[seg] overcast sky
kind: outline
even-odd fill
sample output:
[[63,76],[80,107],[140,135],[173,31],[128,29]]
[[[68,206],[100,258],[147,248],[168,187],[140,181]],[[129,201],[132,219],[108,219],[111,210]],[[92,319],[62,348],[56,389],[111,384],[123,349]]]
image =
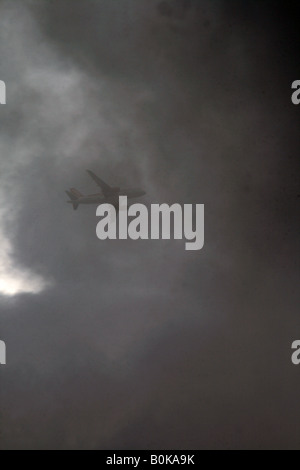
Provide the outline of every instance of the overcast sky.
[[[0,78],[7,84],[7,106],[0,106],[0,338],[7,344],[7,365],[0,368],[0,449],[175,449],[300,448],[299,370],[291,362],[291,343],[300,337],[299,296],[299,111],[291,102],[291,85],[298,77],[296,42],[296,2],[289,1],[286,13],[269,1],[243,3],[235,0],[59,0],[0,0]],[[81,207],[75,212],[66,202],[65,188],[75,187],[85,194],[98,191],[85,171],[90,168],[112,186],[136,186],[146,189],[145,203],[205,203],[205,248],[198,252],[184,251],[184,241],[99,241],[96,236],[96,206]]]

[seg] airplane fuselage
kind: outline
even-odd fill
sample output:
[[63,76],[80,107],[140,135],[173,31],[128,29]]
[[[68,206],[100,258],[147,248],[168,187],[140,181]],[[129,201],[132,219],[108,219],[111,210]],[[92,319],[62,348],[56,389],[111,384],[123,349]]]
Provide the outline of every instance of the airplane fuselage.
[[75,188],[70,188],[70,190],[65,191],[71,200],[67,201],[67,202],[73,205],[73,209],[76,210],[81,204],[88,205],[95,204],[99,205],[107,203],[112,205],[117,206],[119,202],[119,196],[125,196],[129,199],[141,197],[147,193],[144,190],[139,188],[126,189],[122,189],[119,187],[114,187],[110,186],[106,183],[100,178],[91,171],[87,170],[88,174],[101,189],[101,193],[92,194],[88,195],[84,195],[79,191]]
[[[102,204],[106,203],[111,204],[118,202],[119,196],[127,196],[128,199],[137,198],[142,196],[146,194],[142,189],[129,189],[121,190],[109,196],[104,196],[100,193],[79,197],[76,202],[78,204],[82,204],[86,205],[93,204]],[[71,203],[74,201],[67,201]]]

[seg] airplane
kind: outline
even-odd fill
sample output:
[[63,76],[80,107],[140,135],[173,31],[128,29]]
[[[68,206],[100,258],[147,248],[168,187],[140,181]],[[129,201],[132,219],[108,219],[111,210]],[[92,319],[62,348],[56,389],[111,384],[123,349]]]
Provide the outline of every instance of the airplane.
[[128,199],[140,197],[145,195],[147,193],[145,191],[139,188],[127,189],[122,189],[119,187],[112,187],[107,184],[90,170],[87,170],[87,172],[98,186],[101,188],[101,193],[99,193],[88,195],[84,195],[79,191],[75,188],[71,188],[68,192],[67,190],[66,193],[70,199],[67,203],[73,204],[73,209],[77,210],[80,204],[88,205],[89,204],[98,204],[98,205],[106,203],[111,204],[118,210],[119,196],[127,196]]

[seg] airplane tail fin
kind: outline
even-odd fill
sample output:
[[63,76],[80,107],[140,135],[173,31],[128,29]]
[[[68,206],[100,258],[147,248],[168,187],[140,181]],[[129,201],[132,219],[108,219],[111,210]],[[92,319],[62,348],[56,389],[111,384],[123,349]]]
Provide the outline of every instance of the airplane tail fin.
[[83,195],[80,191],[75,188],[71,188],[70,191],[76,199],[81,198],[79,197],[83,197]]
[[70,191],[66,191],[66,193],[70,199],[71,200],[67,202],[70,203],[73,205],[73,209],[76,210],[77,210],[77,209],[79,205],[79,203],[77,202],[79,198],[75,195],[73,191],[72,190]]

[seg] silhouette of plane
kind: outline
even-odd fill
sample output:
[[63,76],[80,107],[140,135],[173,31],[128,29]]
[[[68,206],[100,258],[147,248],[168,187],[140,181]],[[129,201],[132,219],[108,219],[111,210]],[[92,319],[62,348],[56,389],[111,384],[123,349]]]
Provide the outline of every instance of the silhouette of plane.
[[112,187],[107,184],[90,170],[87,170],[87,172],[95,182],[101,189],[101,193],[99,193],[88,195],[84,195],[79,191],[75,188],[71,188],[68,192],[67,190],[66,193],[70,199],[68,203],[72,204],[74,210],[77,210],[80,204],[97,204],[99,205],[105,203],[112,204],[118,211],[119,207],[119,196],[127,196],[128,199],[140,197],[146,194],[146,192],[139,188],[126,189],[122,189],[119,187]]

